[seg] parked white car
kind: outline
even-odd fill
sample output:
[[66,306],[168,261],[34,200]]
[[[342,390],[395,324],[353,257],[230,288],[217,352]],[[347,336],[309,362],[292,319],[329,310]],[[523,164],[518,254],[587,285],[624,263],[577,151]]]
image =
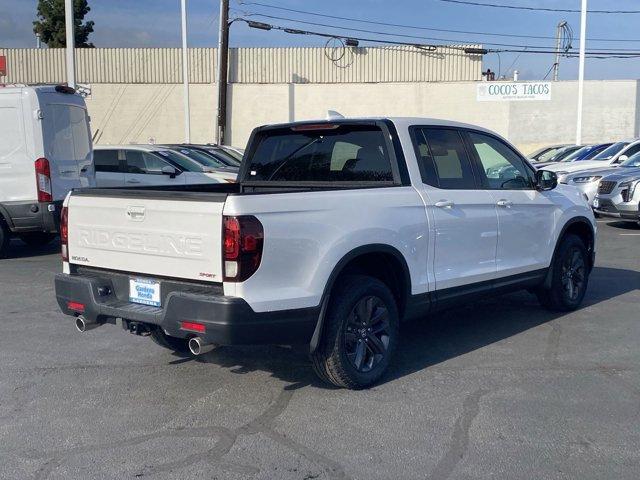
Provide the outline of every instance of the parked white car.
[[91,136],[86,106],[82,97],[66,86],[0,87],[0,257],[5,253],[10,237],[16,235],[29,245],[43,245],[52,240],[56,234],[63,200],[72,188],[95,186],[95,181],[92,160]]
[[615,143],[599,154],[592,160],[588,160],[565,163],[561,162],[554,164],[541,167],[544,170],[555,172],[558,177],[559,182],[566,183],[566,176],[573,173],[605,168],[618,165],[622,163],[632,156],[640,151],[640,139],[635,139]]
[[235,173],[214,171],[175,151],[154,145],[102,145],[95,147],[94,156],[95,160],[96,182],[98,187],[183,185],[190,184],[235,182],[237,176]]
[[398,342],[400,320],[420,318],[433,311],[502,292],[526,288],[536,292],[541,302],[551,310],[566,311],[578,308],[584,297],[596,250],[595,219],[583,196],[574,188],[558,184],[553,172],[535,170],[511,144],[492,132],[471,125],[421,118],[368,118],[295,123],[261,127],[254,130],[240,170],[240,184],[204,185],[198,188],[116,189],[88,189],[72,192],[65,204],[66,233],[62,246],[64,271],[55,278],[57,302],[64,313],[73,317],[80,332],[117,321],[134,334],[147,335],[166,348],[201,354],[217,344],[308,344],[314,368],[323,380],[350,389],[371,385],[385,372]]

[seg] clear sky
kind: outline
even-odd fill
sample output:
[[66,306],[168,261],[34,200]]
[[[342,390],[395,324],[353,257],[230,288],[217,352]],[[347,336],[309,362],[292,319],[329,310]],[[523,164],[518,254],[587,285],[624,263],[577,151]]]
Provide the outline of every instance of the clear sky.
[[[231,17],[244,16],[248,13],[268,15],[331,25],[332,27],[305,25],[295,21],[252,16],[253,19],[281,26],[339,34],[430,43],[454,43],[441,41],[410,39],[333,28],[338,26],[379,31],[395,35],[401,34],[439,38],[470,43],[499,43],[554,47],[554,39],[530,39],[429,31],[368,24],[313,16],[258,6],[255,2],[283,7],[357,19],[442,29],[554,37],[558,21],[567,20],[575,32],[574,48],[578,49],[579,14],[485,8],[431,0],[258,0],[231,0]],[[92,10],[86,18],[95,21],[95,33],[89,38],[99,47],[180,47],[180,0],[88,0]],[[588,41],[588,50],[615,49],[640,49],[640,14],[593,14],[589,15],[587,38],[628,39],[636,42],[612,43]],[[0,47],[33,47],[35,43],[31,22],[35,19],[37,0],[0,0]],[[323,46],[326,40],[317,37],[286,34],[282,32],[251,29],[237,21],[231,28],[231,46]],[[218,0],[188,0],[189,46],[213,46],[217,43]],[[511,76],[513,69],[519,69],[522,79],[539,79],[545,76],[553,63],[553,55],[503,53],[486,55],[484,66]],[[633,59],[588,59],[585,77],[591,79],[640,78],[640,57]],[[571,9],[580,9],[580,0],[477,0],[485,3]],[[640,0],[589,0],[589,8],[595,10],[640,10]],[[560,79],[573,79],[577,77],[577,59],[561,59]]]

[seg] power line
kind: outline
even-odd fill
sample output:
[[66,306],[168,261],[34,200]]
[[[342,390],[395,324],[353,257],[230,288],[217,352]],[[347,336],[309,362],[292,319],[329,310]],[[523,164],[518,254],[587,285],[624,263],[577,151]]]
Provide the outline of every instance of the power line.
[[[481,43],[484,45],[500,46],[515,47],[523,47],[523,45],[519,44],[494,43],[490,42],[470,42],[467,40],[462,40],[446,38],[420,36],[396,33],[384,32],[373,30],[339,26],[316,22],[312,22],[284,17],[270,15],[250,12],[245,12],[249,16],[257,16],[263,18],[275,19],[278,20],[291,21],[302,24],[317,26],[363,33],[369,33],[386,36],[409,38],[417,39],[460,43],[462,44],[469,43]],[[537,48],[553,48],[540,45],[534,45],[528,47]]]
[[[383,26],[420,30],[475,35],[518,38],[545,39],[555,40],[555,36],[526,35],[520,34],[496,33],[438,28],[378,21],[326,14],[312,11],[289,8],[265,3],[240,0],[235,0],[241,5],[251,5],[278,10],[319,17]],[[589,41],[610,42],[640,42],[640,39],[632,39],[592,38],[588,38]]]
[[[360,41],[403,46],[409,46],[434,50],[438,48],[446,48],[464,51],[470,50],[466,47],[451,45],[438,45],[407,42],[350,36],[344,36],[323,32],[303,30],[293,28],[253,21],[249,19],[239,17],[234,20],[247,23],[250,27],[265,30],[277,30],[291,34],[320,36],[318,37]],[[640,57],[640,51],[587,51],[585,55],[601,58],[633,58]],[[485,53],[512,53],[535,54],[557,54],[555,49],[545,49],[531,50],[524,47],[520,49],[488,49]],[[576,57],[576,53],[565,52],[564,55],[568,57]]]
[[[578,9],[564,9],[540,7],[533,7],[513,5],[505,5],[501,4],[485,3],[467,0],[436,0],[441,2],[466,5],[484,7],[510,9],[518,10],[551,12],[574,13],[579,13],[582,11]],[[599,14],[640,14],[640,10],[588,10],[588,13]]]
[[[319,26],[352,32],[368,33],[385,36],[408,38],[420,40],[430,40],[440,42],[452,42],[458,44],[479,44],[500,47],[510,47],[528,49],[549,49],[556,53],[555,46],[531,45],[513,44],[463,40],[459,39],[432,37],[419,36],[397,33],[383,32],[375,30],[363,29],[326,24],[327,23],[312,22],[290,18],[251,12],[245,12],[246,15],[279,20],[289,21],[308,25]],[[563,45],[562,52],[566,52],[571,49],[572,35],[570,28],[568,28],[568,32],[566,40]],[[624,48],[610,49],[603,48],[598,50],[627,51],[632,51],[636,53],[637,49],[628,49]]]

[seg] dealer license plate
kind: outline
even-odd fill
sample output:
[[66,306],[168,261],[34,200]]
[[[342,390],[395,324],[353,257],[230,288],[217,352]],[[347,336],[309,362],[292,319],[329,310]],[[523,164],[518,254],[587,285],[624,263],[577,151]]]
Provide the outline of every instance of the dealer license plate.
[[135,303],[158,307],[161,307],[160,294],[160,283],[149,279],[143,279],[129,278],[129,301]]

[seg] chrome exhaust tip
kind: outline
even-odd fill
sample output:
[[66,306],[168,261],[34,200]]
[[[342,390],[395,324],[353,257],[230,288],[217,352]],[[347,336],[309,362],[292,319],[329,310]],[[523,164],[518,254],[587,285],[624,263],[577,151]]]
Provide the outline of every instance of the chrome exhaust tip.
[[189,340],[188,345],[190,351],[193,355],[197,356],[205,354],[215,349],[218,346],[215,344],[211,344],[207,343],[199,337],[194,337]]
[[76,318],[75,325],[77,330],[82,333],[93,329],[97,328],[102,325],[96,321],[92,321],[88,319],[81,315]]

